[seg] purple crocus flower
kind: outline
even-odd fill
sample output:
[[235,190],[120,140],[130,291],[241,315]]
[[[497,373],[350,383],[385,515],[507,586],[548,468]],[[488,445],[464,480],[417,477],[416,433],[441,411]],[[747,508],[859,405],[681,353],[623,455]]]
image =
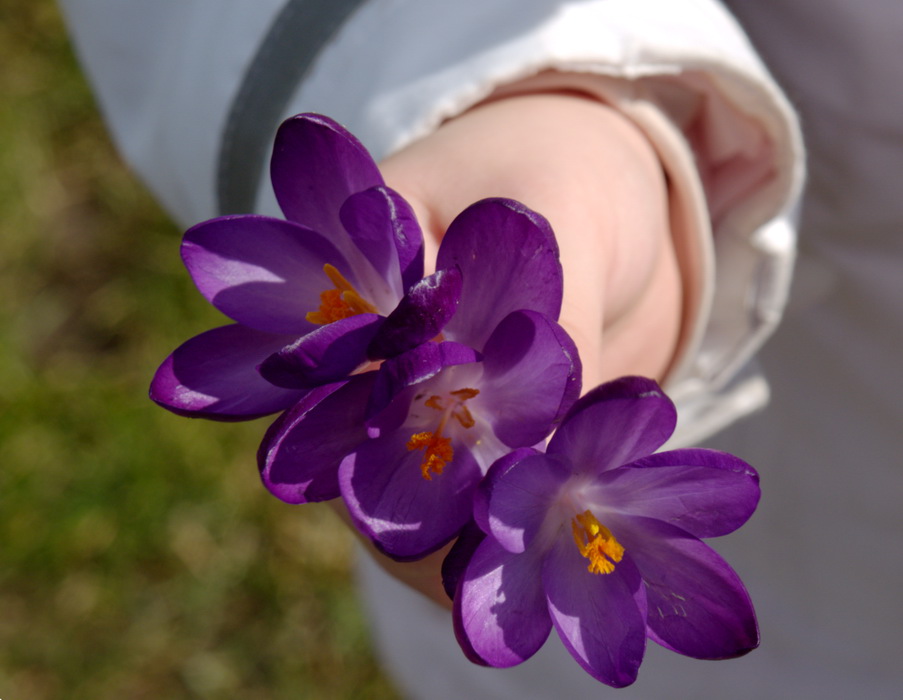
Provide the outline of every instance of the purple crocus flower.
[[313,392],[275,424],[265,438],[259,454],[262,481],[275,495],[291,503],[330,499],[342,494],[355,525],[388,555],[400,560],[420,558],[449,542],[471,518],[473,494],[490,464],[513,448],[537,444],[545,438],[580,393],[579,359],[572,341],[556,323],[537,311],[516,311],[507,315],[490,334],[481,353],[456,342],[427,343],[383,363],[380,369]]
[[369,422],[372,439],[363,443],[343,461],[338,473],[341,492],[355,525],[389,556],[403,560],[420,558],[449,542],[471,518],[473,493],[494,460],[516,448],[542,443],[580,393],[580,367],[575,345],[558,324],[537,312],[515,311],[502,320],[487,340],[480,356],[467,346],[446,343],[421,347],[383,364],[372,395],[371,409],[384,408]]
[[182,256],[196,286],[213,305],[237,323],[208,331],[184,343],[160,366],[151,386],[151,398],[178,414],[225,420],[249,419],[291,407],[308,389],[345,377],[369,359],[394,355],[435,337],[455,311],[461,279],[456,269],[443,270],[424,279],[422,234],[410,206],[384,183],[373,158],[351,134],[325,116],[306,114],[287,120],[278,130],[271,165],[273,188],[287,220],[253,215],[224,216],[191,227],[183,239]]
[[450,569],[458,568],[454,603],[455,631],[466,654],[474,661],[497,667],[516,666],[540,649],[553,626],[571,655],[594,678],[619,688],[635,681],[648,637],[671,650],[696,658],[716,659],[742,655],[758,645],[758,629],[750,598],[735,571],[700,539],[727,534],[742,525],[754,511],[759,497],[758,474],[737,457],[706,449],[685,449],[653,454],[672,433],[676,418],[674,406],[651,379],[625,378],[601,386],[580,399],[566,416],[543,454],[530,449],[517,451],[493,464],[475,501],[474,517],[485,537],[470,538],[470,557],[457,552]]

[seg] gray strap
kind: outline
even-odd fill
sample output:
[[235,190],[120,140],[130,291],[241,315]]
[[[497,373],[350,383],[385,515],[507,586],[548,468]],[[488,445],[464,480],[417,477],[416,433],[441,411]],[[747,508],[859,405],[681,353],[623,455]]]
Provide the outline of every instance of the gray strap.
[[217,202],[220,213],[251,213],[254,207],[260,178],[279,121],[296,88],[322,49],[344,23],[348,17],[365,0],[288,0],[273,22],[250,65],[232,103],[223,134],[217,170]]

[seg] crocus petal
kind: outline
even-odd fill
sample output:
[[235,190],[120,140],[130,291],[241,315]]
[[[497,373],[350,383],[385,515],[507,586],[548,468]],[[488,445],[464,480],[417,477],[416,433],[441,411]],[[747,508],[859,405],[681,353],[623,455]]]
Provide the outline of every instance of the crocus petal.
[[503,548],[512,553],[523,552],[531,543],[540,530],[563,484],[572,475],[569,465],[561,459],[540,454],[520,460],[496,479],[489,496],[487,520],[491,534]]
[[455,637],[463,654],[471,663],[485,667],[489,665],[476,651],[473,647],[464,630],[460,614],[453,611],[452,620]]
[[580,556],[569,532],[558,540],[545,559],[542,571],[542,578],[553,623],[567,650],[587,672],[599,681],[615,687],[623,687],[634,682],[645,651],[646,632],[645,628],[646,608],[645,592],[639,573],[627,556],[621,560],[610,574],[595,574],[587,571],[587,560]]
[[527,457],[541,454],[538,450],[531,448],[518,448],[499,458],[490,466],[474,496],[474,503],[473,510],[475,523],[487,534],[491,532],[491,527],[489,523],[489,504],[492,490],[499,477],[504,474],[512,467]]
[[301,114],[284,121],[276,135],[271,163],[271,177],[275,196],[286,218],[309,227],[327,236],[347,255],[351,254],[353,243],[340,222],[339,211],[345,200],[354,193],[384,184],[376,163],[358,139],[334,121],[321,115]]
[[558,258],[558,248],[552,231],[545,219],[518,202],[504,199],[487,199],[476,203],[464,210],[450,225],[442,241],[437,258],[437,270],[458,266],[464,276],[460,310],[446,327],[446,337],[480,349],[501,320],[511,312],[521,309],[537,311],[555,319],[559,317],[562,295],[562,270]]
[[395,223],[393,229],[395,243],[401,274],[403,289],[407,290],[418,282],[424,275],[424,245],[422,231],[414,213],[407,202],[402,199],[404,208],[396,201]]
[[625,514],[645,516],[668,522],[700,538],[720,536],[732,532],[745,523],[755,510],[760,496],[758,476],[753,468],[742,460],[728,453],[704,449],[684,449],[659,453],[601,475],[592,490],[587,491],[587,498]]
[[576,402],[550,441],[547,450],[548,454],[565,454],[580,471],[597,474],[651,454],[663,444],[672,433],[676,422],[676,411],[672,403],[653,380],[640,377],[623,377],[600,386],[586,394]]
[[694,658],[715,659],[739,656],[758,646],[759,638],[755,614],[748,594],[739,577],[721,557],[703,542],[674,526],[654,519],[624,517],[610,520],[610,526],[639,570],[646,584],[649,610],[647,622],[651,638],[669,649]]
[[461,275],[457,269],[438,271],[415,284],[388,317],[371,344],[369,351],[370,357],[374,359],[392,357],[429,341],[436,337],[456,311],[461,291]]
[[467,566],[480,543],[485,539],[486,535],[472,519],[461,531],[449,552],[443,560],[441,568],[442,583],[445,591],[450,600],[454,600],[458,585],[462,578]]
[[426,343],[398,356],[385,361],[381,365],[371,399],[369,415],[373,416],[386,408],[393,399],[408,388],[430,379],[449,367],[477,362],[481,356],[474,350],[461,344],[450,342]]
[[212,329],[185,342],[168,357],[156,372],[150,388],[150,398],[158,404],[179,415],[225,421],[249,420],[286,409],[302,396],[303,392],[276,387],[262,378],[255,369],[262,359],[290,340],[287,336],[266,334],[236,324]]
[[[449,598],[453,601],[460,595],[460,590],[464,582],[464,573],[476,550],[487,537],[472,520],[463,528],[454,545],[443,561],[442,568],[442,581],[444,589]],[[460,605],[453,607],[453,632],[465,657],[474,664],[485,666],[489,665],[475,650],[469,640],[464,629],[460,611]]]
[[484,349],[484,377],[480,402],[492,410],[487,411],[496,436],[511,448],[533,445],[544,439],[578,397],[581,384],[581,367],[576,345],[557,323],[536,312],[516,311],[505,317],[489,338]]
[[528,659],[543,645],[551,629],[551,622],[540,576],[542,558],[536,551],[515,555],[502,548],[489,537],[477,549],[467,568],[461,585],[455,599],[454,614],[460,621],[460,630],[466,642],[480,658],[493,667],[511,667]]
[[[356,246],[382,280],[388,284],[396,300],[401,297],[407,287],[422,278],[423,243],[422,232],[411,207],[397,192],[385,187],[376,187],[351,195],[340,208],[340,219]],[[409,284],[405,278],[411,278],[413,272],[420,272]]]
[[367,397],[373,383],[374,373],[367,373],[348,380],[314,389],[275,422],[266,433],[258,452],[258,463],[262,481],[268,490],[282,500],[292,504],[328,500],[339,496],[337,473],[341,460],[367,439],[363,418]]
[[306,314],[320,307],[320,294],[333,286],[323,269],[327,262],[355,280],[345,260],[331,243],[319,234],[291,222],[273,218],[247,215],[222,217],[203,222],[188,230],[184,236],[181,251],[184,262],[200,292],[217,308],[232,319],[261,331],[299,335],[316,327],[305,319]]
[[407,449],[407,443],[411,436],[401,430],[386,436],[369,440],[343,461],[339,471],[341,492],[353,520],[359,529],[373,540],[375,545],[390,557],[400,560],[418,559],[438,549],[455,537],[471,517],[471,497],[482,475],[478,465],[465,445],[454,445],[454,459],[446,465],[442,474],[434,474],[431,480],[424,480],[421,469],[423,451]]
[[324,325],[294,341],[270,356],[259,367],[260,374],[268,381],[278,386],[300,389],[306,389],[343,379],[366,361],[366,349],[385,319],[375,314],[360,314]]

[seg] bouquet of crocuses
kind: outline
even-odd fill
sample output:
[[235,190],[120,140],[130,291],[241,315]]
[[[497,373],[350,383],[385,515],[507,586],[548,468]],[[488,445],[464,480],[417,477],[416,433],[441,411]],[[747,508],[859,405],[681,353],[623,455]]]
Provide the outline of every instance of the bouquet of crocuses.
[[398,193],[385,186],[375,161],[356,138],[328,117],[304,113],[286,121],[277,132],[271,166],[272,184],[285,219],[251,215],[223,216],[188,229],[182,244],[182,258],[201,294],[235,323],[204,332],[178,347],[159,367],[151,385],[150,398],[176,414],[226,421],[247,420],[279,412],[260,444],[258,459],[262,482],[276,497],[293,504],[342,498],[354,524],[386,556],[401,561],[417,560],[455,541],[442,569],[446,591],[453,600],[453,630],[466,657],[485,666],[510,667],[527,659],[544,644],[553,626],[573,658],[593,677],[612,686],[627,686],[636,678],[648,638],[683,655],[708,659],[738,656],[758,645],[758,628],[749,595],[731,567],[700,539],[731,533],[750,517],[759,499],[758,476],[751,467],[733,455],[699,448],[657,452],[675,429],[676,408],[653,380],[626,376],[581,395],[581,366],[576,346],[558,322],[564,279],[554,235],[545,218],[516,201],[497,198],[475,202],[457,216],[443,236],[432,275],[424,276],[423,235],[412,209]]

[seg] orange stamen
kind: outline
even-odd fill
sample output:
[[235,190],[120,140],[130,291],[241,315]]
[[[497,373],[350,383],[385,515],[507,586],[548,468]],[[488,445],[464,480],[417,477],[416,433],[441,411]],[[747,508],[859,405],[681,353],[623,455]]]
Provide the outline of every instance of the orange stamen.
[[320,306],[318,310],[307,313],[305,317],[309,322],[321,325],[325,325],[346,318],[364,313],[377,313],[376,307],[364,299],[333,265],[326,263],[322,269],[335,288],[326,290],[320,294]]
[[407,444],[408,450],[423,449],[425,453],[421,466],[422,477],[427,480],[432,480],[431,473],[441,474],[446,464],[453,459],[454,451],[449,438],[443,437],[440,433],[422,432],[413,435]]
[[625,550],[608,528],[601,524],[590,511],[586,509],[584,513],[576,515],[572,522],[572,529],[574,540],[582,556],[589,560],[588,570],[590,573],[607,574],[614,571],[616,563],[621,561]]
[[424,401],[424,405],[434,410],[442,412],[439,424],[435,431],[425,431],[413,435],[406,445],[408,450],[423,449],[425,453],[421,465],[422,477],[427,480],[432,480],[432,474],[441,474],[445,466],[453,459],[454,451],[450,439],[442,435],[450,416],[454,418],[464,429],[473,427],[475,420],[464,402],[478,395],[480,390],[465,388],[450,392],[447,396],[432,395]]

